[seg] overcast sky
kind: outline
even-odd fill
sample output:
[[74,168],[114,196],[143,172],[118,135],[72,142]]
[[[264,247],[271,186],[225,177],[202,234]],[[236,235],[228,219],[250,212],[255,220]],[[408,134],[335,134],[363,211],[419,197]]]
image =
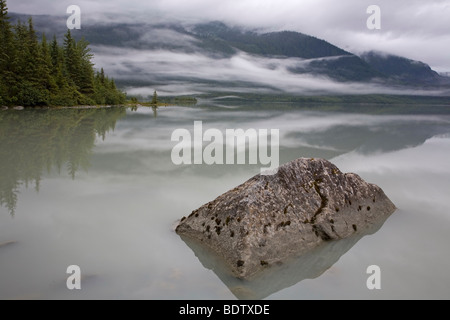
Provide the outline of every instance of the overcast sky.
[[[319,37],[354,53],[370,50],[378,50],[400,55],[428,63],[437,71],[450,71],[450,0],[397,0],[393,1],[383,0],[372,1],[360,0],[282,0],[147,0],[98,0],[94,1],[78,0],[9,0],[8,5],[11,12],[34,14],[50,14],[65,15],[67,7],[72,4],[80,5],[84,19],[106,21],[111,19],[128,22],[145,21],[182,21],[190,23],[194,22],[219,20],[232,24],[264,29],[269,31],[284,30],[292,30]],[[373,4],[380,6],[382,13],[381,30],[369,30],[365,25],[369,16],[366,12],[367,7]]]

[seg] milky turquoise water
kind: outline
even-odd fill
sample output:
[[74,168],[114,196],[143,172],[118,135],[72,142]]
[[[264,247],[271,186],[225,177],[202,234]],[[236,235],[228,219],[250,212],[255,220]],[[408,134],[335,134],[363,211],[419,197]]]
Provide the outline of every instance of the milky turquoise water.
[[[253,104],[228,106],[206,103],[196,107],[173,107],[156,110],[141,108],[136,112],[125,109],[36,111],[0,111],[0,118],[0,283],[0,299],[85,299],[97,298],[132,299],[235,299],[231,284],[203,265],[191,249],[173,231],[177,220],[259,172],[259,165],[174,165],[171,160],[171,133],[178,128],[193,130],[194,121],[203,121],[203,127],[222,130],[239,128],[280,129],[280,164],[301,157],[321,157],[331,160],[344,172],[355,172],[368,181],[379,185],[399,208],[375,234],[366,236],[342,252],[337,261],[315,278],[291,283],[305,263],[300,263],[262,284],[270,299],[371,299],[450,298],[450,256],[448,247],[450,220],[450,112],[440,107],[414,107],[414,114],[408,113],[408,106],[381,109],[371,106],[335,107]],[[80,265],[82,290],[71,291],[66,288],[66,268],[71,265]],[[366,268],[377,264],[381,269],[381,290],[368,291]],[[310,261],[323,261],[332,255],[325,249]]]

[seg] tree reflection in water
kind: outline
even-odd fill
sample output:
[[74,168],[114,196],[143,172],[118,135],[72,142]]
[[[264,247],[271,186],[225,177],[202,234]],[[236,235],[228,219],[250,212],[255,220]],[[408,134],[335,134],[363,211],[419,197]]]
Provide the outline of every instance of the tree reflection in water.
[[55,168],[60,174],[63,169],[74,179],[76,174],[80,169],[86,170],[90,167],[89,159],[97,137],[104,139],[109,131],[114,130],[117,120],[125,116],[127,110],[122,107],[115,108],[93,109],[28,110],[20,111],[13,110],[0,112],[0,204],[9,210],[10,215],[14,215],[18,200],[19,189],[24,185],[28,187],[31,183],[38,192],[44,169],[48,172]]

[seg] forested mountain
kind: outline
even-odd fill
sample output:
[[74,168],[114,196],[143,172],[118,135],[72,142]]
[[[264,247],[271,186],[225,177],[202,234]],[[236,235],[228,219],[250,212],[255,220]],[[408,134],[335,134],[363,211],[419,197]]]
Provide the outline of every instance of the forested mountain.
[[419,81],[423,84],[436,84],[444,78],[436,72],[432,70],[430,66],[422,62],[412,60],[402,57],[375,52],[367,52],[360,57],[365,61],[374,69],[378,72],[394,80],[404,83],[413,84]]
[[296,32],[288,31],[265,33],[259,33],[252,31],[246,31],[239,28],[231,28],[220,22],[211,22],[211,23],[195,25],[190,33],[202,41],[202,46],[214,50],[232,52],[239,50],[252,54],[261,55],[295,57],[307,59],[347,55],[351,54],[337,47],[317,38]]
[[401,57],[374,52],[365,53],[360,57],[337,47],[323,40],[296,32],[288,31],[265,33],[259,33],[236,28],[231,28],[220,22],[212,22],[194,26],[190,34],[201,41],[200,47],[213,51],[232,53],[238,50],[252,54],[266,56],[296,57],[311,60],[307,65],[289,69],[295,73],[309,73],[325,75],[339,81],[366,81],[374,79],[387,81],[391,80],[396,83],[412,84],[430,84],[439,85],[447,82],[426,64]]
[[66,106],[104,104],[119,104],[124,102],[125,97],[116,87],[114,80],[108,78],[102,70],[96,72],[91,61],[93,56],[90,51],[89,44],[85,39],[75,40],[69,31],[65,33],[63,44],[59,44],[55,36],[50,42],[43,33],[39,40],[31,17],[26,24],[19,21],[15,24],[10,23],[5,0],[0,0],[0,105],[47,106]]

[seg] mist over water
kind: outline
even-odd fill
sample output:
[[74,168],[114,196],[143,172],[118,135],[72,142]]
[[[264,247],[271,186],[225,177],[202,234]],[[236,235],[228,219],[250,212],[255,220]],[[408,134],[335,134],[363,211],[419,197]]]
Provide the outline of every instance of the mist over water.
[[[339,82],[325,75],[317,75],[313,73],[303,73],[293,72],[294,68],[308,70],[309,66],[317,62],[342,58],[342,56],[311,59],[305,59],[289,57],[266,57],[255,55],[240,51],[230,57],[218,57],[199,52],[198,48],[192,52],[158,49],[134,49],[97,45],[92,48],[95,53],[95,63],[98,68],[104,68],[116,79],[126,84],[130,81],[141,85],[126,85],[127,94],[134,95],[151,96],[155,89],[163,95],[192,95],[216,92],[253,93],[277,94],[284,93],[297,95],[344,94],[364,94],[437,95],[445,95],[445,90],[437,89],[429,90],[401,88],[375,82]],[[179,44],[187,42],[186,35],[177,34]],[[186,43],[184,49],[190,48]]]
[[[136,112],[126,111],[109,114],[106,125],[97,122],[107,116],[62,114],[67,121],[81,117],[85,126],[73,128],[85,143],[69,144],[73,153],[67,153],[52,138],[53,148],[43,144],[39,145],[40,152],[26,152],[24,144],[6,144],[8,140],[0,139],[1,148],[9,150],[0,154],[0,163],[8,163],[8,170],[2,170],[0,179],[17,182],[1,183],[2,195],[13,192],[17,197],[13,218],[6,204],[0,207],[0,298],[87,299],[96,298],[144,299],[235,299],[234,295],[213,271],[206,269],[192,251],[173,231],[177,220],[258,173],[260,165],[207,165],[176,166],[171,163],[171,133],[180,127],[193,131],[194,121],[203,121],[204,129],[280,129],[280,164],[302,157],[328,158],[344,172],[354,172],[382,188],[398,209],[375,234],[362,238],[329,269],[316,279],[307,279],[271,294],[268,299],[363,298],[450,298],[450,258],[448,254],[450,211],[447,199],[450,192],[450,114],[426,114],[427,107],[418,115],[405,115],[392,110],[386,113],[372,114],[355,111],[328,111],[324,108],[307,109],[296,107],[221,106],[208,104],[195,107],[158,108],[156,118],[152,109],[142,108]],[[82,268],[82,291],[70,291],[66,288],[67,266],[76,264]],[[25,120],[42,121],[41,132],[49,131],[41,115],[23,112],[21,122],[16,134],[26,142],[32,135],[24,129],[32,125]],[[367,266],[379,265],[382,272],[382,291],[369,291],[366,286]],[[0,130],[8,127],[10,111],[0,113]],[[43,163],[27,176],[25,156],[30,163]],[[68,167],[69,163],[78,164],[74,180]],[[38,162],[37,156],[56,160],[47,168],[47,161]],[[39,181],[39,192],[33,188],[35,179]],[[13,155],[22,160],[5,162]],[[6,176],[16,168],[19,174]],[[54,137],[69,138],[61,133]],[[61,162],[60,171],[54,165]]]

